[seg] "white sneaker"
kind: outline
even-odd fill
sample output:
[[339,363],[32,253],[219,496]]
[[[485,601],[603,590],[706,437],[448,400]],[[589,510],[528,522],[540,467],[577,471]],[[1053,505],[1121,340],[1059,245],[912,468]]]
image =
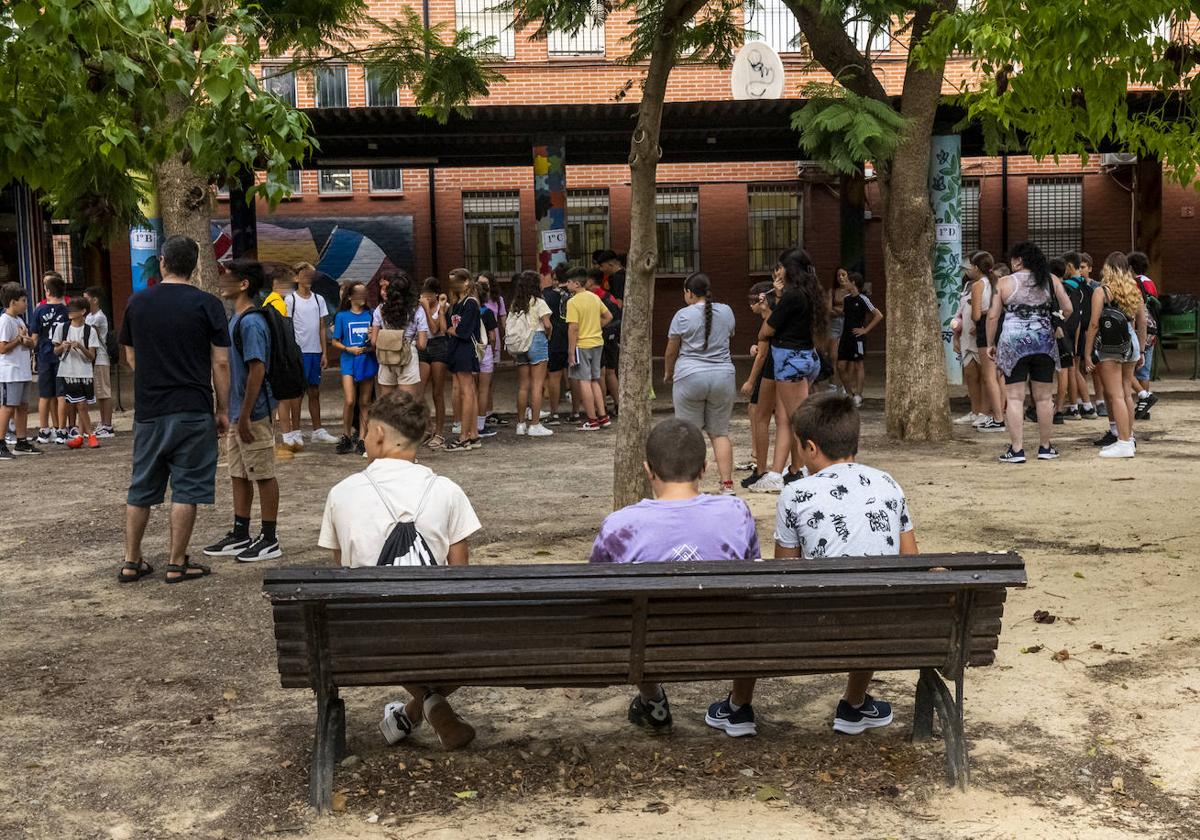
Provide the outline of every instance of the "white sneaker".
[[529,425],[526,434],[531,437],[541,437],[552,436],[554,432],[542,424],[540,423]]
[[958,425],[974,425],[978,420],[980,416],[972,412],[952,420],[953,424]]
[[986,425],[992,421],[992,417],[990,415],[982,414],[977,414],[971,424],[976,430]]
[[539,419],[545,419],[551,417],[551,412],[545,408],[540,411]]
[[420,725],[420,721],[414,724],[409,718],[405,709],[405,703],[400,701],[393,701],[385,706],[383,719],[380,725],[380,731],[388,745],[394,745],[409,735],[416,727]]
[[524,419],[527,421],[532,419],[532,415],[531,408],[527,407],[525,412]]
[[1135,456],[1136,452],[1136,443],[1131,439],[1127,440],[1119,440],[1115,443],[1101,449],[1098,454],[1102,458],[1131,458]]
[[315,430],[311,433],[310,440],[314,443],[328,443],[335,444],[339,441],[335,436],[331,435],[325,428],[320,428]]
[[760,493],[776,493],[781,492],[784,486],[783,475],[777,472],[769,472],[748,488],[751,492]]
[[95,433],[97,438],[106,439],[115,438],[115,433],[111,426],[99,426]]
[[862,395],[855,394],[853,398],[854,403],[856,407],[861,407],[863,403],[863,399]]
[[9,446],[13,446],[17,443],[17,439],[15,433],[7,432],[4,438],[4,442]]
[[526,435],[527,431],[527,425],[524,421],[517,424],[515,431],[516,436],[522,436]]

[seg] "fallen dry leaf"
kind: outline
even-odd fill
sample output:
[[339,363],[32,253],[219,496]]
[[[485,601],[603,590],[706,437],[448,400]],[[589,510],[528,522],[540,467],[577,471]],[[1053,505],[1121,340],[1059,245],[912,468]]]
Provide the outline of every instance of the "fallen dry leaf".
[[1085,577],[1082,572],[1077,571],[1073,573],[1073,577],[1080,579],[1084,579]]
[[1070,659],[1070,651],[1064,648],[1053,654],[1051,658],[1056,662],[1062,662]]
[[331,804],[331,809],[335,812],[344,812],[346,808],[347,798],[345,792],[340,791],[332,793]]
[[670,810],[670,806],[666,802],[658,801],[647,803],[647,805],[642,809],[643,812],[661,814],[665,814]]
[[464,800],[476,799],[479,793],[475,790],[465,790],[454,793],[454,795],[457,799]]
[[1035,622],[1041,624],[1053,624],[1058,618],[1056,615],[1045,610],[1038,610],[1034,612],[1033,617]]
[[819,780],[825,783],[833,783],[833,778],[831,773],[827,771],[819,771],[817,776]]
[[766,802],[774,800],[780,800],[784,799],[785,795],[782,791],[775,787],[769,785],[759,786],[754,798],[757,802]]
[[224,691],[222,697],[227,701],[231,702],[237,699],[238,695],[236,689],[231,688]]
[[1125,784],[1122,776],[1114,776],[1111,781],[1112,790],[1116,793],[1124,795],[1125,793]]
[[1024,647],[1020,648],[1020,653],[1025,654],[1029,653],[1030,654],[1038,653],[1044,649],[1044,646],[1040,644],[1036,644],[1028,647]]

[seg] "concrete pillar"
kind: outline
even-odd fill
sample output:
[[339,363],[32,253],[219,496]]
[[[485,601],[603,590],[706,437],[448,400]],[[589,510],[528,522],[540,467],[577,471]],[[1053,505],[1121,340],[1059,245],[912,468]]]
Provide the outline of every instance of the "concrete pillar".
[[535,213],[537,231],[538,271],[542,274],[550,273],[556,266],[567,263],[566,215],[565,139],[561,137],[539,139],[533,150]]

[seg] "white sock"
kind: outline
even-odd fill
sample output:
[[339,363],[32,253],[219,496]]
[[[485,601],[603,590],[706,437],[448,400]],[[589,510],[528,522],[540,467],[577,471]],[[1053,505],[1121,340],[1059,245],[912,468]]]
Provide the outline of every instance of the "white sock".
[[1151,392],[1147,390],[1141,390],[1138,394],[1139,399],[1144,399],[1150,396]]
[[1117,427],[1115,422],[1110,422],[1109,427],[1110,432],[1114,435],[1118,434],[1117,433]]

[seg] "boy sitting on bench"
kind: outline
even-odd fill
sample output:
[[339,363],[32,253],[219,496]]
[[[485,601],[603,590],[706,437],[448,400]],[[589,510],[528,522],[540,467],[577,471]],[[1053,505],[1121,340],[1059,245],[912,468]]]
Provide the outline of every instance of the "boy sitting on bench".
[[[754,519],[744,501],[732,496],[701,495],[699,487],[706,468],[706,442],[700,429],[685,420],[669,419],[654,426],[647,440],[644,466],[654,494],[654,500],[644,500],[612,513],[604,520],[591,552],[590,563],[633,563],[683,561],[758,560],[761,555]],[[668,734],[673,723],[663,687],[656,683],[642,683],[628,710],[629,721],[653,734]]]
[[[856,463],[860,431],[860,415],[851,397],[827,393],[809,397],[794,413],[790,422],[801,448],[808,476],[787,486],[778,499],[775,535],[775,559],[820,559],[828,557],[853,556],[914,555],[919,551],[903,491],[890,474]],[[869,728],[886,726],[892,722],[891,705],[866,693],[873,673],[867,670],[849,673],[847,689],[836,709],[833,729],[844,734],[858,734]],[[755,679],[735,679],[729,697],[710,706],[705,722],[733,736],[755,735],[756,729],[751,703]]]

